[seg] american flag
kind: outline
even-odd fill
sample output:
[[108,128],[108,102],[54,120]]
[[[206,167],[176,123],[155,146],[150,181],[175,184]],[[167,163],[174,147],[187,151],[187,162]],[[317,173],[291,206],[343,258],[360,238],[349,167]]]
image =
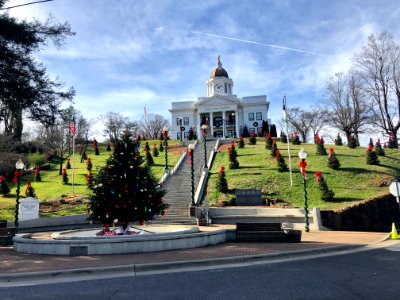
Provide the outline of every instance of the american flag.
[[71,120],[69,128],[70,128],[70,132],[72,136],[75,136],[76,132],[75,123],[74,119],[72,120]]

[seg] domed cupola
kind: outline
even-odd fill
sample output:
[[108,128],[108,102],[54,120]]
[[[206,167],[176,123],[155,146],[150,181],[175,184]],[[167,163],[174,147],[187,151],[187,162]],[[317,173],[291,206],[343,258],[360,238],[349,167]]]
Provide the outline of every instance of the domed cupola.
[[232,95],[233,84],[233,80],[229,78],[229,76],[227,72],[223,67],[222,69],[222,64],[220,60],[220,56],[218,56],[217,67],[212,71],[210,75],[210,79],[208,79],[206,83],[207,85],[207,96],[210,97],[218,94],[221,95]]
[[217,67],[211,72],[210,77],[211,78],[220,77],[224,77],[229,78],[227,71],[223,68],[222,69],[222,64],[220,60],[220,56],[218,56],[218,58]]

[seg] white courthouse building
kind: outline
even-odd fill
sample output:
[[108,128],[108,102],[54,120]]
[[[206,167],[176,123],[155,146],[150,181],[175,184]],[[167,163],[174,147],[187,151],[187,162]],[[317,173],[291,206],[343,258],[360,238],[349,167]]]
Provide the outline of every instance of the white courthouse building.
[[207,97],[198,97],[197,101],[188,101],[172,102],[172,107],[170,110],[172,121],[172,128],[170,128],[170,138],[179,140],[182,132],[183,138],[187,138],[191,127],[200,139],[201,135],[201,126],[205,124],[208,125],[207,134],[219,138],[239,137],[242,133],[243,127],[246,125],[250,133],[252,130],[256,133],[262,132],[262,124],[264,120],[271,124],[268,114],[269,104],[266,95],[254,96],[250,96],[239,98],[233,92],[234,82],[228,75],[227,71],[223,68],[219,56],[217,66],[211,73],[210,77],[206,82]]

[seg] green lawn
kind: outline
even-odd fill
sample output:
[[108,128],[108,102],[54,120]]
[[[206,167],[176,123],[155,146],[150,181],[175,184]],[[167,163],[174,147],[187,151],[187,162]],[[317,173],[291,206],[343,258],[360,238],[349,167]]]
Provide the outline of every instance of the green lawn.
[[[42,182],[35,182],[33,176],[33,172],[29,172],[21,178],[21,198],[25,198],[25,190],[28,181],[31,181],[38,199],[42,202],[40,208],[40,215],[43,216],[80,214],[84,212],[88,206],[85,203],[87,196],[90,192],[86,185],[86,176],[88,172],[86,168],[86,162],[80,163],[80,155],[76,153],[74,163],[75,168],[74,177],[74,198],[72,192],[72,169],[67,170],[69,181],[69,185],[63,185],[61,175],[59,175],[59,163],[55,160],[50,163],[51,170],[41,170]],[[10,194],[4,197],[0,194],[0,219],[14,220],[16,197],[16,189],[13,183],[9,183],[11,190]],[[93,166],[92,173],[95,174],[97,168],[104,166],[106,161],[112,152],[107,152],[104,145],[99,145],[100,155],[96,156],[92,147],[88,147],[87,154],[91,159]],[[168,142],[168,165],[171,170],[179,159],[186,147],[179,147],[179,141],[172,140]],[[161,179],[164,173],[165,163],[165,151],[160,153],[158,157],[153,157],[155,164],[152,168],[153,173],[156,177]],[[159,145],[159,141],[148,141],[151,150],[154,144]],[[59,206],[59,199],[66,199],[67,203]],[[141,148],[144,149],[145,142],[141,141]],[[71,157],[71,165],[72,163],[72,155]],[[144,155],[144,150],[141,154]]]
[[[270,150],[265,149],[265,139],[259,138],[256,145],[248,145],[247,140],[245,147],[241,149],[236,146],[240,168],[236,170],[230,170],[227,150],[225,145],[217,155],[211,170],[207,190],[207,197],[211,203],[220,205],[224,201],[228,201],[235,197],[234,190],[247,188],[262,189],[263,199],[282,199],[297,207],[303,207],[303,183],[299,168],[298,151],[303,147],[308,152],[307,163],[307,188],[309,203],[309,207],[319,207],[323,209],[340,209],[358,202],[381,194],[388,193],[388,186],[380,186],[382,180],[391,179],[400,173],[400,150],[385,149],[386,157],[380,157],[381,164],[377,166],[366,165],[365,147],[351,149],[346,146],[325,145],[328,153],[330,146],[334,148],[341,165],[339,170],[332,170],[327,165],[327,156],[316,155],[316,145],[310,144],[296,146],[290,144],[293,174],[293,186],[291,186],[289,172],[281,173],[277,172],[277,163],[275,158],[271,156]],[[335,201],[327,202],[321,200],[315,177],[315,171],[321,171],[330,188],[335,192]],[[215,188],[219,170],[221,166],[225,166],[229,190],[227,194],[216,192]],[[289,165],[287,144],[278,143],[278,148],[285,159],[287,165]]]

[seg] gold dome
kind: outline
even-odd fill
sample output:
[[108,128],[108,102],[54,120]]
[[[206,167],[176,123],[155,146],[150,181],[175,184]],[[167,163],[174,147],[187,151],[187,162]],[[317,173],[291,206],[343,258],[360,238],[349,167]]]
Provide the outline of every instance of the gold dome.
[[227,71],[223,68],[222,69],[222,64],[220,60],[220,56],[218,56],[218,58],[217,67],[211,72],[210,77],[211,78],[220,77],[224,77],[229,78]]

